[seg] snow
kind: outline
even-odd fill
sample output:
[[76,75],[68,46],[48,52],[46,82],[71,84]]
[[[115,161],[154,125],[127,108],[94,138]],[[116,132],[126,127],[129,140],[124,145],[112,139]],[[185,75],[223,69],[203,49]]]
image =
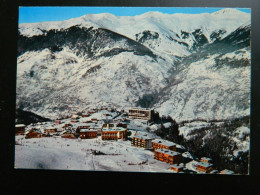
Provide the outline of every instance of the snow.
[[[30,37],[43,34],[47,30],[54,29],[58,30],[62,29],[66,29],[72,26],[79,25],[83,27],[105,28],[126,36],[134,40],[136,35],[145,31],[148,30],[160,33],[160,38],[157,45],[153,45],[152,47],[159,51],[178,56],[188,55],[189,53],[184,46],[171,41],[166,37],[174,37],[180,41],[181,39],[174,35],[173,31],[180,36],[182,31],[189,32],[193,32],[194,30],[202,28],[203,33],[210,42],[210,34],[216,30],[221,29],[225,27],[226,32],[222,38],[223,38],[234,30],[239,26],[249,21],[250,21],[250,14],[233,9],[229,10],[224,9],[222,10],[211,14],[207,13],[201,14],[165,14],[158,12],[148,12],[141,15],[133,16],[115,16],[112,14],[107,13],[101,14],[88,14],[78,18],[73,18],[69,20],[57,22],[29,23],[24,23],[19,25],[19,30],[21,34]],[[191,47],[194,39],[191,37],[185,41]],[[145,45],[149,47],[149,42],[145,43]],[[208,26],[206,28],[202,27],[206,25]]]
[[188,135],[194,130],[199,129],[204,127],[208,127],[206,126],[210,125],[210,123],[204,122],[199,122],[195,121],[195,122],[188,123],[186,124],[185,122],[184,126],[179,127],[179,131],[180,135],[183,135],[185,139],[189,139],[193,137]]
[[[46,137],[42,138],[26,139],[22,136],[16,136],[16,142],[20,145],[16,145],[15,150],[15,168],[20,169],[20,168],[31,169],[51,169],[64,170],[109,171],[154,172],[170,172],[170,164],[155,160],[153,152],[132,146],[131,145],[130,141],[103,141],[99,138],[91,139],[68,139],[57,137]],[[106,154],[104,155],[95,155],[91,152],[95,150]]]
[[233,154],[236,158],[242,151],[244,153],[248,151],[249,151],[250,147],[250,142],[249,138],[250,134],[250,129],[248,127],[242,126],[241,126],[234,131],[233,136],[233,141],[236,143],[237,149],[236,148],[233,152]]
[[[249,14],[233,9],[224,9],[211,14],[164,14],[157,12],[151,12],[131,17],[118,17],[108,13],[100,14],[89,14],[81,17],[59,22],[49,22],[29,24],[19,24],[20,33],[29,37],[45,33],[44,30],[54,29],[58,30],[65,29],[78,24],[82,27],[106,28],[135,40],[137,34],[142,35],[144,31],[149,30],[154,36],[157,32],[160,37],[156,40],[148,40],[142,43],[159,56],[156,60],[148,56],[138,56],[131,52],[123,52],[115,56],[90,59],[85,56],[77,56],[74,51],[65,46],[62,51],[52,53],[49,49],[27,52],[17,58],[17,105],[26,103],[25,109],[52,119],[57,118],[57,115],[68,114],[75,111],[83,111],[91,106],[104,105],[111,103],[117,107],[133,107],[143,95],[155,93],[166,87],[170,91],[153,107],[163,115],[170,115],[177,121],[194,119],[198,117],[208,119],[219,119],[249,115],[250,91],[250,66],[246,67],[233,69],[229,67],[224,67],[218,70],[215,67],[216,55],[191,63],[188,68],[175,77],[176,84],[168,86],[166,82],[172,79],[170,71],[179,67],[173,67],[177,56],[185,56],[190,55],[189,49],[195,41],[193,35],[186,39],[181,37],[182,31],[190,33],[199,28],[209,41],[211,33],[222,28],[227,32],[221,38],[225,37],[239,27],[247,26],[251,23]],[[218,59],[225,60],[251,60],[250,50],[243,49],[223,55]],[[166,37],[171,37],[178,41],[188,43],[188,48]],[[114,47],[119,48],[124,45],[125,41],[118,41]],[[100,50],[98,54],[111,49],[110,44]],[[93,67],[101,67],[97,72],[88,73]],[[188,134],[190,129],[182,129],[184,135]],[[138,128],[138,124],[130,124],[130,128]],[[239,109],[238,106],[242,101],[244,109]],[[156,130],[157,126],[152,126],[151,131]],[[71,107],[70,111],[64,111],[67,107]],[[105,118],[100,115],[95,118]],[[144,125],[139,130],[145,130]]]
[[[249,106],[245,109],[237,110],[237,104],[242,104],[242,99],[244,105],[249,105],[250,95],[250,66],[238,68],[234,68],[226,66],[218,69],[214,68],[216,64],[215,59],[218,55],[214,55],[207,58],[197,61],[190,64],[188,69],[182,72],[182,74],[178,75],[181,78],[179,83],[170,87],[170,98],[169,96],[165,102],[165,98],[154,106],[162,115],[169,115],[177,121],[188,120],[196,118],[211,119],[222,119],[232,117],[232,118],[237,117],[245,116],[250,114]],[[241,60],[241,59],[250,61],[250,51],[243,49],[236,52],[228,53],[220,57],[220,59]]]

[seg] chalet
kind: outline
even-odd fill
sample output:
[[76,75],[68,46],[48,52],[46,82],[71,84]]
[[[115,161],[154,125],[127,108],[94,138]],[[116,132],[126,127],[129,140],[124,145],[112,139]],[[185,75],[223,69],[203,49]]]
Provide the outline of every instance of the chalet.
[[[62,128],[57,128],[57,132],[59,132],[59,133],[65,130]],[[65,129],[66,129],[66,128],[65,127]]]
[[63,128],[68,127],[72,127],[72,124],[68,123],[66,123],[61,127]]
[[51,127],[47,127],[44,131],[44,133],[56,133],[57,132],[57,128]]
[[82,113],[82,117],[89,117],[91,115],[87,113]]
[[134,135],[132,138],[131,145],[134,146],[141,147],[147,149],[153,148],[152,147],[152,142],[153,138],[149,137],[149,136],[145,134],[143,135]]
[[71,123],[77,123],[78,121],[79,120],[73,119],[72,118]]
[[82,123],[93,123],[93,121],[91,120],[83,120]]
[[18,124],[16,125],[15,126],[15,134],[18,135],[23,135],[25,133],[25,129],[26,125],[22,124]]
[[127,138],[127,129],[120,127],[108,127],[106,128],[102,128],[101,133],[101,139],[104,140],[119,140],[117,139],[126,140]]
[[38,138],[42,137],[42,132],[40,130],[36,129],[32,129],[28,131],[25,133],[25,139],[32,138]]
[[154,150],[154,151],[158,149],[164,148],[165,149],[174,151],[178,150],[176,148],[176,144],[172,142],[161,139],[156,139],[152,141],[152,146]]
[[127,128],[127,124],[119,123],[106,123],[102,125],[102,128],[109,128],[120,127]]
[[96,123],[98,121],[97,118],[92,118],[91,121]]
[[154,111],[152,110],[141,108],[130,108],[128,113],[128,117],[133,119],[137,119],[152,120],[154,116]]
[[70,118],[73,119],[79,119],[79,115],[74,115]]
[[80,130],[83,129],[89,129],[90,127],[90,125],[85,123],[76,123],[78,124],[74,124],[76,125],[74,126],[76,130],[77,133],[80,133]]
[[83,139],[93,138],[97,138],[97,130],[89,129],[81,129],[80,132],[80,138]]
[[206,157],[202,157],[200,160],[201,162],[212,163],[212,159]]
[[180,162],[180,153],[178,152],[173,151],[162,148],[160,149],[158,149],[154,151],[154,158],[161,161],[171,164],[179,164]]
[[93,110],[89,110],[87,113],[91,115],[92,114],[96,113],[97,112]]
[[61,120],[55,120],[56,125],[57,124],[61,124]]
[[196,166],[196,169],[199,171],[206,173],[208,173],[212,171],[213,169],[212,170],[213,164],[205,162],[201,162],[203,161],[199,162]]
[[89,129],[90,128],[90,124],[81,123],[77,123],[79,124],[76,124],[76,128],[83,129]]
[[76,138],[75,134],[71,131],[70,130],[66,130],[62,132],[61,131],[61,136],[62,138],[66,138],[75,139]]
[[170,168],[170,170],[172,170],[177,173],[182,172],[184,167],[183,165],[173,164]]
[[226,169],[223,170],[219,173],[222,174],[226,174],[230,175],[234,174],[234,172],[230,170]]
[[102,124],[98,123],[92,123],[87,125],[91,126],[89,128],[89,129],[93,129],[100,130],[102,129]]

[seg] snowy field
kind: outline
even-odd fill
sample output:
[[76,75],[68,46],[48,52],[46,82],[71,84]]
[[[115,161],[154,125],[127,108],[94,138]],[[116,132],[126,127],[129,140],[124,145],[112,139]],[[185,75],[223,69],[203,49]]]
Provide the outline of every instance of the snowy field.
[[[163,162],[154,159],[154,152],[132,146],[130,141],[102,141],[100,137],[93,139],[67,139],[59,137],[49,137],[26,139],[21,135],[16,136],[15,159],[15,168],[34,169],[46,169],[69,170],[103,171],[112,171],[135,172],[166,172],[175,173],[170,170],[170,164]],[[102,153],[94,155],[93,151],[101,152]]]

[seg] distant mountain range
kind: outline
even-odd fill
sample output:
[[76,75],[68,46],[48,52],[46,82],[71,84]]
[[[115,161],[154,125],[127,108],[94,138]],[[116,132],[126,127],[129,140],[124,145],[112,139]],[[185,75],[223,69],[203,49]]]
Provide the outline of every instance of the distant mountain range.
[[50,118],[56,118],[60,115],[81,111],[95,106],[108,105],[115,106],[119,108],[138,106],[153,108],[164,115],[170,115],[178,121],[197,118],[210,119],[219,119],[234,118],[249,115],[250,105],[250,74],[251,58],[250,39],[251,23],[249,14],[233,9],[224,9],[211,14],[164,14],[157,12],[149,12],[135,17],[119,17],[108,13],[100,14],[90,14],[64,21],[23,24],[19,24],[17,70],[17,107]]

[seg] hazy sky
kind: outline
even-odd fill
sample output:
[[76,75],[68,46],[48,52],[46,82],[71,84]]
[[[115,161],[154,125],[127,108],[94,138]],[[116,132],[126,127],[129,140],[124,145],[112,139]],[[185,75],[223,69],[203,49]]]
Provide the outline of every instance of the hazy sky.
[[[49,21],[60,21],[82,16],[88,14],[111,13],[117,16],[133,16],[142,14],[146,12],[153,11],[158,11],[164,13],[172,14],[177,13],[188,13],[192,14],[203,13],[211,13],[219,10],[224,8],[193,8],[191,7],[187,8],[165,7],[70,7],[72,6],[64,7],[38,7],[19,7],[19,23],[29,23]],[[249,13],[251,12],[251,9],[243,8],[239,10]]]

